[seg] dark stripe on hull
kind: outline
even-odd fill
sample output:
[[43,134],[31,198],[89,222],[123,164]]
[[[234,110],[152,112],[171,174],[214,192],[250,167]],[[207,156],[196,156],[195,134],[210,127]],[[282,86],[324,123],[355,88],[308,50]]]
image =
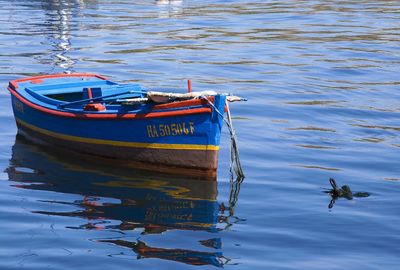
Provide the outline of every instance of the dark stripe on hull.
[[218,161],[218,150],[193,150],[161,149],[138,148],[103,145],[76,142],[72,142],[52,137],[35,131],[17,122],[18,130],[19,134],[31,141],[44,145],[56,146],[68,151],[72,150],[83,153],[107,158],[120,159],[120,162],[137,168],[175,174],[193,174],[200,177],[215,178]]

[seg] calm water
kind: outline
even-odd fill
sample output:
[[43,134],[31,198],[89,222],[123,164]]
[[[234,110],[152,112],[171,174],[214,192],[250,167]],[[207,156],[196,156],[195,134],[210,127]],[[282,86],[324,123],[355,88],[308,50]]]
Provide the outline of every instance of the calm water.
[[[234,269],[398,269],[400,246],[400,93],[400,3],[396,1],[166,1],[90,0],[0,1],[0,79],[3,89],[0,94],[0,269],[214,269],[220,267]],[[64,72],[97,72],[119,82],[135,81],[147,87],[185,87],[185,80],[191,78],[194,89],[214,89],[247,97],[249,101],[232,107],[246,179],[241,185],[230,185],[227,129],[224,130],[217,183],[192,181],[182,178],[125,170],[113,165],[97,164],[45,150],[16,137],[16,130],[6,87],[8,81],[23,76]],[[340,199],[329,209],[330,198],[323,188],[329,188],[328,177],[334,177],[340,185],[347,184],[352,190],[371,193],[368,198]]]

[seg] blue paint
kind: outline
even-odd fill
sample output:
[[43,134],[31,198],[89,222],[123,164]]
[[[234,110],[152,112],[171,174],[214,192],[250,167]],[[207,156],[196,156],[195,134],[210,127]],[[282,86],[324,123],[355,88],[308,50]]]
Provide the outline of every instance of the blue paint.
[[[211,114],[195,114],[167,117],[163,117],[144,119],[91,119],[63,117],[42,112],[19,101],[13,96],[14,113],[16,118],[35,127],[60,134],[85,138],[124,142],[156,143],[171,144],[219,145],[222,125],[222,116],[215,112]],[[87,87],[92,86],[86,81],[78,80],[74,76],[63,79],[64,84],[54,83],[54,79],[46,79],[32,90],[31,83],[21,83],[18,88],[18,93],[31,102],[42,107],[63,112],[68,111],[69,107],[75,106],[74,113],[78,114],[108,114],[112,113],[124,115],[135,114],[145,114],[153,112],[168,112],[199,108],[205,108],[210,105],[191,106],[160,110],[153,110],[154,104],[149,104],[129,106],[121,105],[106,105],[107,110],[99,112],[87,112],[82,107],[88,102],[87,95]],[[54,89],[60,87],[60,94],[67,93],[62,89],[69,88],[70,92],[82,93],[83,102],[78,101],[70,103],[66,109],[58,109],[61,105],[68,104],[61,101],[56,101],[40,94],[42,89],[51,90],[53,95],[57,93]],[[105,89],[97,87],[98,81],[92,81],[94,86],[92,88],[97,98],[107,92],[106,97],[123,94],[125,89],[137,89],[131,91],[136,91],[140,89],[136,84],[131,87],[118,85],[114,83],[108,83],[112,86]],[[149,136],[149,128],[156,128],[156,133],[160,133],[158,130],[160,125],[169,126],[177,124],[188,130],[192,125],[194,131],[187,134],[181,131],[177,134],[161,135]],[[225,96],[215,95],[215,105],[219,111],[223,112],[225,104]],[[14,108],[16,103],[24,108]],[[68,80],[79,81],[74,83],[69,83]]]
[[[90,98],[94,99],[99,98],[103,96],[102,88],[98,87],[92,87],[94,88],[90,88],[91,94],[92,92],[92,97]],[[89,94],[89,88],[83,88],[83,99],[90,99]]]
[[[277,269],[282,270],[312,269],[395,270],[399,268],[400,203],[399,64],[399,1],[360,0],[356,1],[302,1],[206,0],[202,1],[174,0],[147,1],[65,0],[1,1],[0,44],[0,77],[3,86],[0,97],[0,269],[59,270],[88,270],[99,269],[216,270],[214,264],[195,266],[184,263],[201,252],[220,253],[226,258],[225,270]],[[246,177],[240,188],[233,217],[225,219],[230,195],[228,131],[224,126],[221,137],[217,189],[198,181],[150,175],[136,170],[122,170],[108,164],[86,160],[66,161],[62,155],[48,154],[47,149],[30,145],[35,154],[19,149],[20,142],[15,140],[16,129],[9,94],[5,89],[8,81],[30,75],[70,72],[94,72],[124,83],[139,83],[144,89],[165,91],[169,87],[186,92],[186,80],[191,78],[194,91],[209,90],[228,92],[250,98],[246,104],[230,104],[242,162]],[[190,213],[191,209],[166,211],[168,206],[178,201],[176,193],[194,204],[195,213],[212,198],[210,189],[219,192],[213,197],[217,208],[223,202],[226,211],[218,213],[215,231],[186,223],[180,227],[175,211]],[[340,185],[349,185],[353,191],[371,192],[369,198],[338,199],[332,209],[327,209],[331,198],[322,191],[329,186],[328,178],[333,176]],[[134,214],[120,211],[123,207],[158,217],[176,221],[160,227],[140,219],[133,219]],[[144,256],[132,245],[140,242],[150,247],[163,249],[158,258]],[[105,182],[107,178],[125,183],[125,188],[95,184],[97,179]],[[203,220],[213,220],[214,212],[205,210]],[[163,203],[158,197],[171,199]],[[101,218],[102,208],[108,213]],[[14,167],[17,173],[6,172]]]

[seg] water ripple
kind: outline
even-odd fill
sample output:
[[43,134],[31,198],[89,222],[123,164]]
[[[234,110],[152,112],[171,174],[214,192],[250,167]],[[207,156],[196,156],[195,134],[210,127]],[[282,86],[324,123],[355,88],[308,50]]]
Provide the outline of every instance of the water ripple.
[[[247,103],[231,105],[243,164],[247,177],[241,185],[229,181],[229,140],[224,129],[221,145],[218,183],[197,183],[151,175],[151,179],[135,171],[124,172],[109,165],[91,165],[51,153],[14,139],[16,129],[7,91],[0,92],[0,153],[1,217],[0,240],[1,268],[58,269],[89,269],[96,265],[121,269],[143,268],[172,269],[202,268],[211,269],[217,267],[249,269],[270,267],[274,269],[323,268],[338,269],[397,269],[399,230],[398,191],[400,175],[398,160],[400,143],[398,73],[400,63],[399,36],[399,1],[248,1],[212,1],[160,0],[156,1],[100,0],[0,1],[0,75],[4,88],[9,80],[25,76],[53,73],[86,72],[100,73],[122,82],[137,82],[146,87],[186,87],[186,80],[191,79],[195,90],[211,89],[240,95],[250,99]],[[355,190],[370,192],[370,197],[357,200],[337,200],[333,209],[328,209],[330,198],[322,191],[329,187],[329,176]]]

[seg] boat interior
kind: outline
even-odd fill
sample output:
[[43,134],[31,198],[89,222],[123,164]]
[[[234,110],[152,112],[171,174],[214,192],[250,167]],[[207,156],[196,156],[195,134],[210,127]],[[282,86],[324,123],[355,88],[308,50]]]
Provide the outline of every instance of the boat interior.
[[106,80],[95,78],[91,78],[83,80],[80,78],[68,78],[68,80],[62,79],[52,79],[47,82],[39,81],[29,81],[18,84],[18,93],[30,100],[35,100],[40,105],[47,107],[57,107],[58,109],[71,110],[82,110],[89,103],[101,103],[107,106],[107,110],[113,110],[116,105],[120,105],[118,101],[128,98],[139,98],[145,96],[145,91],[137,84],[119,84]]
[[[150,104],[144,101],[132,104],[127,104],[126,100],[137,99],[141,99],[147,97],[147,91],[143,89],[137,84],[133,83],[125,84],[118,84],[96,75],[68,75],[62,74],[60,75],[51,75],[27,78],[20,80],[11,81],[9,87],[11,90],[15,90],[26,99],[40,106],[52,109],[76,112],[88,111],[114,113],[124,113],[151,110],[155,104],[165,102],[156,101]],[[162,89],[161,91],[182,92],[182,89]],[[152,89],[152,91],[160,91],[159,89]]]

